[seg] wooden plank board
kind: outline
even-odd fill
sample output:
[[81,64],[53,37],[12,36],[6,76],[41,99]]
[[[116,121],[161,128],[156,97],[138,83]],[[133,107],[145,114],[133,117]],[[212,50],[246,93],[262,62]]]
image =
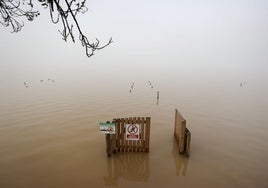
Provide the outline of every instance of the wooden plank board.
[[184,138],[186,126],[186,121],[181,115],[177,109],[175,109],[175,122],[174,135],[178,143],[179,147],[179,151],[181,154],[184,150]]
[[191,133],[186,127],[186,145],[185,152],[188,157],[189,157],[190,153],[190,147],[191,137]]
[[175,111],[175,122],[174,133],[175,139],[178,144],[179,153],[184,154],[186,154],[188,157],[190,153],[190,147],[191,133],[186,127],[186,121],[182,116],[176,108]]
[[149,148],[150,138],[150,117],[146,117],[146,127],[145,140],[146,138],[145,143],[145,152],[149,152]]
[[141,137],[140,135],[139,150],[139,152],[143,152],[143,149],[145,145],[144,141],[145,139],[145,125],[144,127],[145,120],[144,119],[146,118],[142,117],[140,121],[141,128],[140,133]]
[[123,152],[124,150],[125,145],[125,141],[124,137],[125,139],[124,126],[124,119],[120,119],[120,123],[121,135],[121,139],[120,137],[121,141],[120,152]]

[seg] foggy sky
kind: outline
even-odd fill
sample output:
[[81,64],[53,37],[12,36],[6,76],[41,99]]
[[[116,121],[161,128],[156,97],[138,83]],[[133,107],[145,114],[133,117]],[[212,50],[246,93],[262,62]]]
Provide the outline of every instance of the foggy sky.
[[[38,79],[42,77],[54,76],[59,79],[91,78],[106,75],[107,79],[116,73],[125,76],[129,75],[133,77],[139,72],[155,78],[160,76],[179,73],[189,77],[196,75],[202,78],[214,78],[215,74],[236,76],[243,79],[252,74],[265,79],[268,72],[267,64],[268,56],[268,0],[228,0],[224,1],[216,0],[196,1],[177,0],[159,1],[151,0],[145,1],[115,0],[111,1],[105,0],[87,0],[88,12],[78,17],[81,27],[90,40],[96,38],[105,43],[112,36],[114,41],[110,46],[98,52],[91,58],[87,58],[78,40],[74,45],[70,39],[67,43],[62,40],[58,31],[60,27],[51,23],[47,10],[41,10],[41,16],[32,22],[25,21],[25,25],[20,33],[10,33],[10,28],[1,27],[1,57],[0,82],[5,83],[18,84],[25,80]],[[1,90],[5,89],[2,83]]]

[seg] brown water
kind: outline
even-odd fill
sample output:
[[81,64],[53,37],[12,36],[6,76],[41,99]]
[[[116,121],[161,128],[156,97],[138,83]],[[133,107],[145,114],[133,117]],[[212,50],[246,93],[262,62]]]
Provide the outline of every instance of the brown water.
[[[22,81],[15,82],[12,87],[7,88],[1,87],[0,114],[0,188],[33,188],[62,187],[66,188],[103,187],[189,187],[255,187],[268,188],[268,124],[267,111],[268,107],[267,88],[255,80],[248,81],[240,87],[240,80],[231,79],[220,82],[210,79],[203,81],[196,79],[191,81],[178,76],[165,78],[160,76],[152,80],[154,87],[150,89],[147,78],[125,79],[118,77],[112,79],[111,74],[105,79],[101,79],[98,75],[86,82],[78,79],[74,81],[55,78],[55,84],[45,79],[42,84],[39,79],[31,80],[29,87],[25,88]],[[120,153],[111,158],[106,157],[104,135],[99,132],[98,123],[120,117],[134,117],[137,116],[151,116],[151,133],[150,152],[134,154]],[[173,137],[174,115],[176,107],[187,121],[187,126],[192,134],[191,151],[190,158],[186,158],[178,154],[178,149]],[[156,93],[160,90],[160,100],[157,104]],[[129,92],[132,82],[135,82],[133,92]]]

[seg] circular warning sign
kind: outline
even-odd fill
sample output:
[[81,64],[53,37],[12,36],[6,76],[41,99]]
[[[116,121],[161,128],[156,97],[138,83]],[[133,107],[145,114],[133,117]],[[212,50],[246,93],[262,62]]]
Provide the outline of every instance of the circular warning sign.
[[140,136],[139,131],[139,125],[137,124],[126,124],[126,140],[139,140]]
[[107,131],[111,133],[114,132],[114,128],[113,127],[109,127],[108,126]]
[[138,132],[138,128],[137,125],[133,124],[132,123],[129,127],[128,125],[128,130],[127,128],[128,133],[132,134],[136,134]]

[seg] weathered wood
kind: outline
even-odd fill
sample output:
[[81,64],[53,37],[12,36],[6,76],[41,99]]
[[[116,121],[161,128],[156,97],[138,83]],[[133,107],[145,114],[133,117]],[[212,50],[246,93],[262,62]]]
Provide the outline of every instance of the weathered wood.
[[112,153],[112,145],[110,137],[110,134],[105,134],[106,138],[106,152],[108,157],[110,157]]
[[174,135],[178,143],[179,147],[179,151],[181,154],[184,150],[184,136],[186,125],[186,121],[181,115],[177,109],[175,109],[175,122]]
[[113,153],[116,153],[117,152],[116,143],[116,136],[117,135],[113,134],[111,136],[111,142],[112,148],[111,148]]
[[186,121],[182,116],[176,108],[175,110],[175,122],[174,131],[174,135],[179,147],[179,153],[184,154],[185,154],[188,156],[189,156],[190,150],[190,143],[191,135],[190,131],[186,128]]
[[119,133],[115,135],[115,141],[116,139],[115,143],[115,147],[117,153],[119,150],[120,135],[120,125],[119,127],[117,123],[119,122],[116,120],[114,120],[115,126],[116,124],[115,129],[116,133]]
[[[116,131],[115,135],[107,136],[106,141],[107,151],[107,155],[111,156],[111,152],[147,152],[149,151],[150,135],[150,117],[145,118],[143,117],[135,117],[131,118],[118,118],[113,121],[115,123],[116,127]],[[138,124],[139,126],[139,132],[136,134],[139,134],[139,140],[126,140],[126,124]]]
[[185,151],[187,156],[191,155],[190,154],[190,147],[191,137],[191,133],[186,127],[186,146]]
[[125,148],[125,130],[124,123],[124,119],[120,119],[119,122],[120,120],[120,124],[119,124],[121,128],[121,145],[118,147],[120,147],[120,151],[123,152]]
[[139,151],[142,151],[143,153],[143,149],[145,146],[145,141],[144,143],[145,137],[145,132],[144,119],[146,118],[142,117],[141,124],[141,131],[142,129],[141,136],[141,141],[140,145],[141,143]]
[[150,117],[146,117],[146,126],[145,141],[145,152],[149,152],[149,148],[150,138]]

